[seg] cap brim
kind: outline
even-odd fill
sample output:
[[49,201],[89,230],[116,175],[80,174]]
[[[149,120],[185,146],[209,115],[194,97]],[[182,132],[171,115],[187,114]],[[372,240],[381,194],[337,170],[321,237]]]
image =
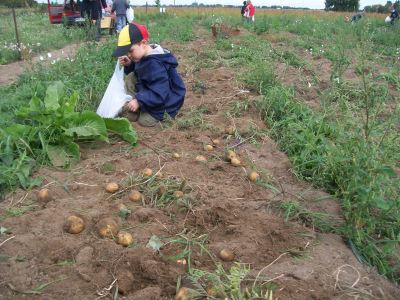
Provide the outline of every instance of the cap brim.
[[126,55],[129,51],[132,45],[128,45],[124,46],[120,46],[116,48],[112,55],[112,56],[116,57],[120,57]]

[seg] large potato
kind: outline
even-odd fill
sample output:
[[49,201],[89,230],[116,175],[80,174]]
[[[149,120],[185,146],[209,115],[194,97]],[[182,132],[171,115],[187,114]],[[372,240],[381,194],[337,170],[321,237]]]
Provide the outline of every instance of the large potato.
[[113,238],[117,237],[117,235],[119,231],[119,226],[117,222],[112,218],[104,218],[98,222],[96,226],[99,234],[102,237]]
[[85,229],[85,224],[82,218],[79,217],[74,215],[72,215],[68,217],[64,226],[65,231],[72,234],[77,234],[81,232]]

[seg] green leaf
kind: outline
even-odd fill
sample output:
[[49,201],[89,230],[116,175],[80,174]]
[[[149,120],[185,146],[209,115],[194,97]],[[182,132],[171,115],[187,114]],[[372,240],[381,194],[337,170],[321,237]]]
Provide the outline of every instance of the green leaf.
[[104,121],[106,126],[108,130],[121,136],[124,140],[133,145],[137,144],[137,135],[131,124],[127,119],[123,118],[109,119],[111,118],[104,118]]
[[30,112],[31,111],[39,112],[42,111],[44,107],[43,104],[42,100],[36,96],[33,96],[29,103]]
[[155,235],[152,235],[149,241],[146,246],[147,248],[151,248],[156,251],[159,251],[160,249],[163,245],[163,243],[159,237]]
[[11,136],[16,139],[21,138],[27,135],[28,135],[32,128],[31,126],[19,124],[14,124],[4,129],[5,132]]
[[65,167],[79,160],[80,156],[79,145],[75,143],[71,142],[70,143],[62,145],[48,145],[47,148],[47,154],[52,165],[58,167]]
[[44,103],[47,110],[52,111],[56,111],[60,106],[60,101],[64,95],[64,86],[62,82],[58,81],[51,85],[47,88],[46,95],[44,99]]
[[106,127],[103,119],[94,112],[88,111],[83,111],[85,112],[75,114],[66,121],[65,126],[66,128],[64,132],[67,136],[82,138],[93,138],[105,141],[108,141]]
[[63,109],[65,113],[73,113],[75,110],[76,104],[78,100],[79,96],[77,92],[74,92],[65,102],[63,106]]
[[0,226],[0,235],[2,235],[8,232],[8,229],[4,227]]

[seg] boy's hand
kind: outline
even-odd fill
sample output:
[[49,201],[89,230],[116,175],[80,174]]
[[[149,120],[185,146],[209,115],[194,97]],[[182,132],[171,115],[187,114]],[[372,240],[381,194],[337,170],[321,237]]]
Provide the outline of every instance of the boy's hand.
[[127,107],[133,112],[136,112],[139,108],[140,106],[137,100],[135,99],[132,100],[127,103]]
[[122,56],[120,57],[119,58],[119,63],[124,66],[128,66],[130,65],[132,61],[130,60],[128,56]]

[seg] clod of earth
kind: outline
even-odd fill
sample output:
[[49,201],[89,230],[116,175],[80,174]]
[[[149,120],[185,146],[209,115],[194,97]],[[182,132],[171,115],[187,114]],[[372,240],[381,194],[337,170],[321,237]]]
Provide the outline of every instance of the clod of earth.
[[174,152],[172,156],[174,157],[172,158],[179,159],[181,157],[180,154],[175,152],[175,154]]
[[128,208],[122,203],[118,203],[117,205],[117,209],[120,211],[121,210],[128,210]]
[[50,189],[44,188],[37,193],[37,200],[42,203],[46,203],[52,200],[52,197],[49,190]]
[[234,255],[233,251],[229,250],[231,249],[224,248],[226,249],[222,249],[219,253],[219,258],[220,256],[221,260],[228,262],[233,261],[235,256]]
[[113,182],[109,183],[105,186],[107,187],[105,188],[108,193],[114,193],[118,191],[119,189],[119,185],[117,183]]
[[129,200],[130,200],[134,202],[138,202],[142,201],[143,197],[143,196],[139,191],[135,190],[134,190],[130,192],[129,196]]
[[82,218],[79,217],[74,215],[72,215],[68,217],[64,226],[65,231],[72,234],[77,234],[81,232],[85,229],[85,224]]
[[208,161],[207,160],[204,156],[200,155],[199,155],[197,156],[196,156],[195,160],[198,162],[204,163]]
[[180,288],[178,292],[176,294],[174,299],[177,300],[189,300],[191,298],[190,294],[189,289],[188,289],[184,287]]
[[114,238],[116,237],[119,231],[119,226],[117,222],[114,219],[110,218],[104,218],[97,223],[97,228],[98,232],[101,237]]
[[207,151],[213,151],[214,149],[215,148],[211,145],[208,144],[204,146],[204,150]]
[[152,176],[153,172],[150,168],[145,168],[142,173],[144,177],[148,177]]
[[259,174],[257,172],[253,171],[248,175],[249,180],[253,182],[256,182],[258,180],[259,176]]
[[182,191],[178,190],[174,192],[174,197],[178,199],[183,197],[184,195],[184,193]]
[[131,234],[127,232],[123,231],[122,231],[118,233],[117,238],[117,243],[125,247],[126,247],[130,246],[133,242],[133,238]]

